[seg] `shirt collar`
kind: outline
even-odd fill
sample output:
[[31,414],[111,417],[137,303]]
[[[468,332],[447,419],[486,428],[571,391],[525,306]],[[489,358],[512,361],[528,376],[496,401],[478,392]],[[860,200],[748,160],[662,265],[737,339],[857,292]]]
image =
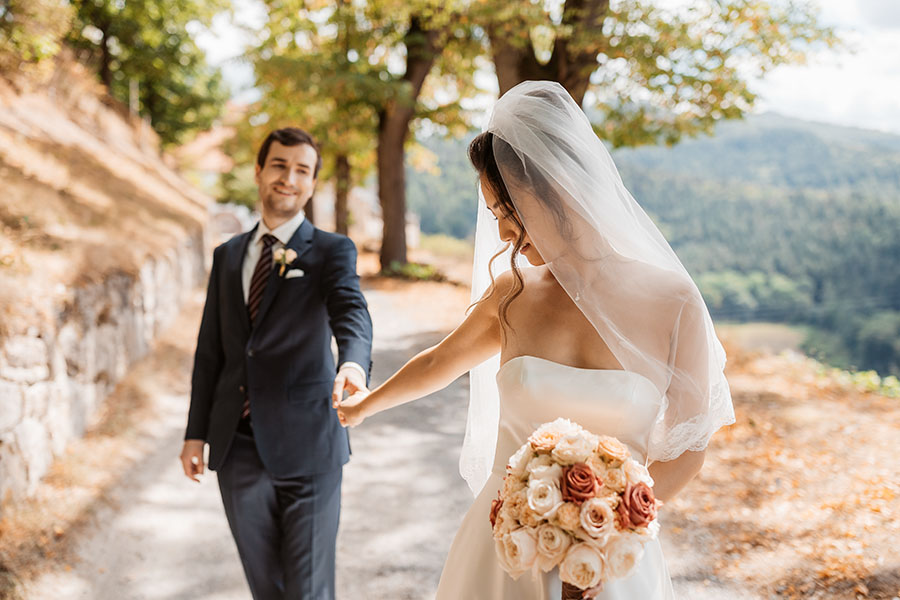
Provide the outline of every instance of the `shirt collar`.
[[301,209],[294,217],[275,228],[270,230],[266,225],[262,219],[260,219],[254,239],[254,244],[259,243],[265,234],[272,234],[282,245],[286,246],[291,238],[305,219],[304,213]]

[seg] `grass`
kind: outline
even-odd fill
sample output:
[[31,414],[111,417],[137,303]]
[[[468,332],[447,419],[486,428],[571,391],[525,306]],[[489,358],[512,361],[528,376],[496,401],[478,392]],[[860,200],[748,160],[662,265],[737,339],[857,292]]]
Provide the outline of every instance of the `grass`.
[[407,280],[418,281],[426,281],[443,282],[447,280],[446,276],[433,265],[412,262],[402,263],[394,260],[389,268],[381,271],[380,275],[387,277],[393,277]]
[[472,260],[473,252],[474,248],[472,243],[468,241],[455,238],[442,234],[423,234],[420,238],[419,248],[440,257],[453,258],[468,261]]

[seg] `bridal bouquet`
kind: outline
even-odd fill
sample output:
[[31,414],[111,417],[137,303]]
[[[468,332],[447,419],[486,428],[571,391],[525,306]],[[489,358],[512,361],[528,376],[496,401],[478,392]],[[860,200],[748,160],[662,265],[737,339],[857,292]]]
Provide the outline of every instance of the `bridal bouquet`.
[[594,435],[566,418],[541,425],[509,460],[502,489],[492,504],[490,517],[497,555],[502,568],[515,578],[529,570],[546,572],[558,566],[561,580],[582,590],[584,598],[592,598],[601,590],[602,582],[627,577],[642,558],[645,543],[658,535],[659,525],[656,519],[659,504],[652,491],[653,481],[645,467],[634,460],[626,446],[614,437]]

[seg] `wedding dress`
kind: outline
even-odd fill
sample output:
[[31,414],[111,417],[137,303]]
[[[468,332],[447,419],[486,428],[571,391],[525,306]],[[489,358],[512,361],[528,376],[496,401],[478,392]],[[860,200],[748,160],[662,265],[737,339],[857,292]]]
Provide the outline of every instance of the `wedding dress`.
[[[443,570],[436,600],[560,600],[561,584],[556,569],[535,579],[528,572],[515,581],[501,567],[496,557],[489,519],[491,504],[501,486],[507,461],[540,424],[562,417],[572,420],[595,434],[614,436],[627,445],[636,461],[643,463],[647,455],[651,430],[662,408],[656,385],[634,371],[582,369],[532,356],[518,356],[503,363],[496,375],[500,396],[500,418],[494,465],[490,477],[464,518],[454,540]],[[671,600],[674,595],[659,540],[646,543],[644,556],[633,574],[626,579],[605,582],[598,599],[603,600]]]

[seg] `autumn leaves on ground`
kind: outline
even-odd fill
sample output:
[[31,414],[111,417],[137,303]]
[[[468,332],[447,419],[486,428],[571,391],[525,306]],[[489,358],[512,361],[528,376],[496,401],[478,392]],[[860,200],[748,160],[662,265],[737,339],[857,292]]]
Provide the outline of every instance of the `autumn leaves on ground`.
[[[856,390],[818,373],[815,364],[800,357],[753,354],[731,344],[724,333],[730,356],[728,370],[738,422],[715,435],[705,467],[696,481],[665,508],[669,538],[679,552],[700,563],[693,570],[697,578],[721,581],[758,598],[893,598],[900,595],[900,560],[893,546],[900,532],[900,497],[895,454],[900,434],[900,401]],[[104,418],[85,439],[73,444],[68,456],[57,463],[35,500],[14,510],[5,510],[0,532],[0,571],[0,598],[15,579],[26,580],[73,559],[70,549],[84,532],[91,513],[140,455],[144,429],[153,428],[153,415],[147,409],[147,399],[163,390],[141,388],[140,374],[166,372],[168,394],[186,391],[197,306],[160,343],[166,347],[136,366],[135,373],[113,395]],[[422,331],[446,330],[464,309],[469,296],[465,288],[448,284],[407,282],[366,277],[366,288],[386,295],[403,317],[421,324]]]
[[728,376],[735,405],[736,423],[714,436],[704,470],[687,491],[670,504],[667,524],[684,547],[702,547],[705,554],[716,558],[709,568],[717,578],[731,581],[764,597],[807,598],[894,598],[900,595],[900,562],[895,547],[900,528],[900,484],[897,477],[897,451],[900,438],[900,400],[854,390],[817,373],[815,364],[800,357],[754,355],[729,346]]

